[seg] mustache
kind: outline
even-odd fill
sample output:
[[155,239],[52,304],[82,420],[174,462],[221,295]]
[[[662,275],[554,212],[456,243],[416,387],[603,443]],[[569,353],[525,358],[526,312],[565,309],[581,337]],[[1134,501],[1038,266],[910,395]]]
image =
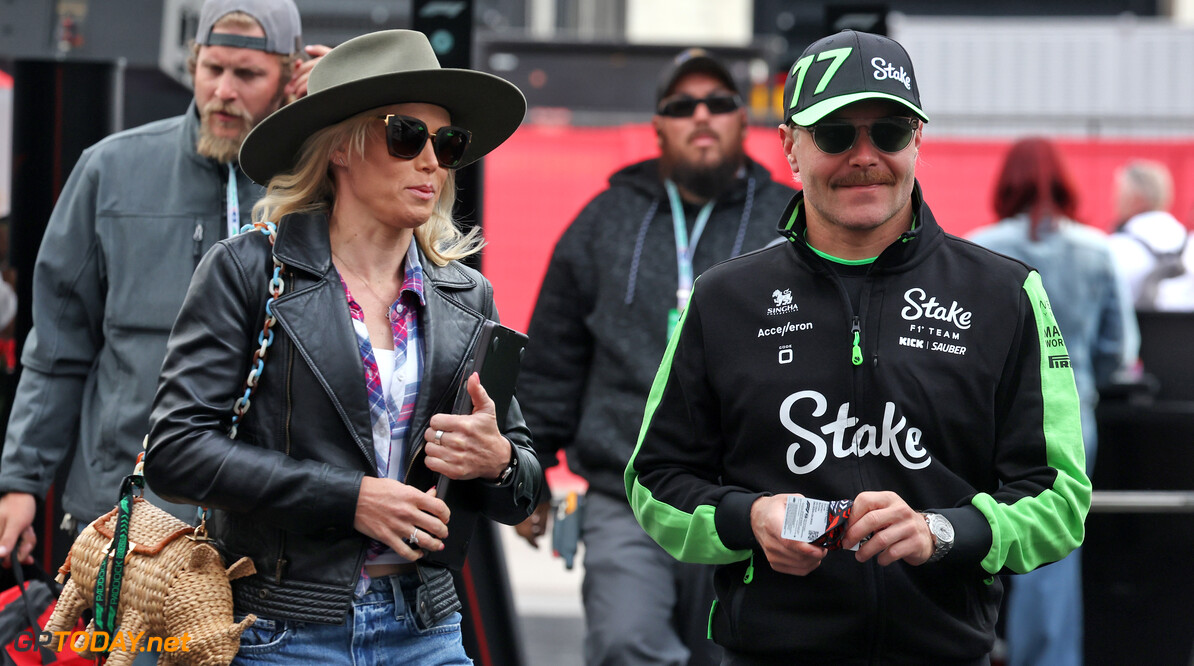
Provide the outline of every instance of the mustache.
[[852,173],[845,177],[835,180],[830,184],[834,187],[849,187],[875,185],[894,185],[895,181],[894,176],[890,173],[871,170],[865,170]]
[[233,104],[226,103],[219,100],[212,100],[205,105],[202,109],[202,114],[205,119],[210,117],[215,113],[222,113],[242,119],[252,126],[253,121],[253,117],[248,111]]
[[689,134],[687,138],[687,142],[691,142],[701,137],[711,137],[715,139],[720,139],[720,135],[715,131],[707,127],[698,127]]

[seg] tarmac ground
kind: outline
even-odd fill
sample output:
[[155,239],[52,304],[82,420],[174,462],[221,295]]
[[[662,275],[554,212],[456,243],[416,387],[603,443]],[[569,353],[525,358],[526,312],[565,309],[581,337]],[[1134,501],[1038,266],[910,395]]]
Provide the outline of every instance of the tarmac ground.
[[583,543],[576,557],[573,570],[566,569],[563,560],[552,555],[549,534],[539,540],[539,549],[534,549],[509,526],[500,526],[500,530],[515,608],[519,618],[519,626],[526,658],[526,666],[583,666],[583,647],[584,626],[581,594]]

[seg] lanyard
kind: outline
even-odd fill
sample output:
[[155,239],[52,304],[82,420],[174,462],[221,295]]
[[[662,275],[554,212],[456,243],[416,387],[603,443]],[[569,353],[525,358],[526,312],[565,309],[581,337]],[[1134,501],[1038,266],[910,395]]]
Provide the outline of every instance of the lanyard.
[[239,207],[236,172],[235,164],[231,162],[228,165],[228,182],[226,190],[227,198],[227,214],[226,218],[228,227],[227,237],[231,237],[237,235],[240,230]]
[[691,241],[687,232],[687,223],[677,186],[669,179],[664,182],[669,198],[673,217],[678,273],[677,310],[681,311],[686,307],[693,285],[693,257],[714,205],[713,201],[708,202],[700,211],[694,223]]

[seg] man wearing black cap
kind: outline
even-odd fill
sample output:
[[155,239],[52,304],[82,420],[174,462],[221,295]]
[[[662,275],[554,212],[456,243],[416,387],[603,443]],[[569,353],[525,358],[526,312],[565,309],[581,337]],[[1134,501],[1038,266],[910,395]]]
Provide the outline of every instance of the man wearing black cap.
[[[531,339],[545,342],[528,347],[520,377],[519,396],[543,464],[555,465],[558,450],[567,448],[569,465],[589,482],[582,531],[585,548],[583,593],[587,628],[585,651],[587,664],[711,664],[719,659],[705,633],[712,595],[708,567],[679,564],[650,540],[634,521],[623,492],[622,475],[633,448],[649,388],[671,330],[685,306],[696,275],[716,263],[763,246],[777,238],[771,221],[783,208],[793,190],[772,181],[768,171],[744,155],[748,119],[735,81],[723,65],[701,49],[689,49],[680,54],[661,76],[653,122],[661,156],[623,168],[572,223],[555,248],[529,328]],[[533,545],[547,527],[547,503],[519,530]]]
[[[300,17],[293,0],[208,0],[203,6],[190,62],[195,100],[185,114],[112,135],[84,152],[60,195],[47,226],[33,276],[33,326],[21,357],[24,368],[13,404],[0,470],[0,559],[8,566],[8,554],[18,543],[22,561],[31,562],[36,536],[32,527],[37,498],[44,497],[62,461],[73,459],[62,502],[70,524],[84,525],[113,507],[122,478],[131,472],[148,426],[148,415],[169,334],[197,262],[216,241],[237,231],[264,190],[239,172],[235,163],[240,144],[251,128],[288,99],[305,93],[307,77],[315,61],[302,62]],[[196,509],[157,502],[187,520],[194,520]],[[306,53],[317,57],[328,50],[324,46],[309,46]]]
[[914,173],[925,115],[909,56],[897,42],[877,35],[845,31],[813,43],[791,69],[786,89],[787,121],[778,132],[793,172],[804,184],[779,221],[786,243],[715,266],[700,278],[651,389],[639,443],[625,473],[625,487],[637,519],[660,545],[679,560],[718,564],[710,631],[731,664],[811,663],[988,664],[1002,588],[995,574],[1022,573],[1061,559],[1081,543],[1091,487],[1085,472],[1077,394],[1066,351],[1039,276],[1027,266],[943,233],[925,201]]

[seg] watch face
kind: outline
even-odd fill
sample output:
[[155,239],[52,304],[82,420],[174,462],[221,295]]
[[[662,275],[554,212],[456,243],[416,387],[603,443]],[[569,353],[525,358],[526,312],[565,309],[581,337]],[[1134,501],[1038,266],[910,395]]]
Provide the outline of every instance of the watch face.
[[946,519],[938,514],[931,514],[930,521],[931,530],[938,540],[950,542],[954,539],[954,531],[951,523]]

